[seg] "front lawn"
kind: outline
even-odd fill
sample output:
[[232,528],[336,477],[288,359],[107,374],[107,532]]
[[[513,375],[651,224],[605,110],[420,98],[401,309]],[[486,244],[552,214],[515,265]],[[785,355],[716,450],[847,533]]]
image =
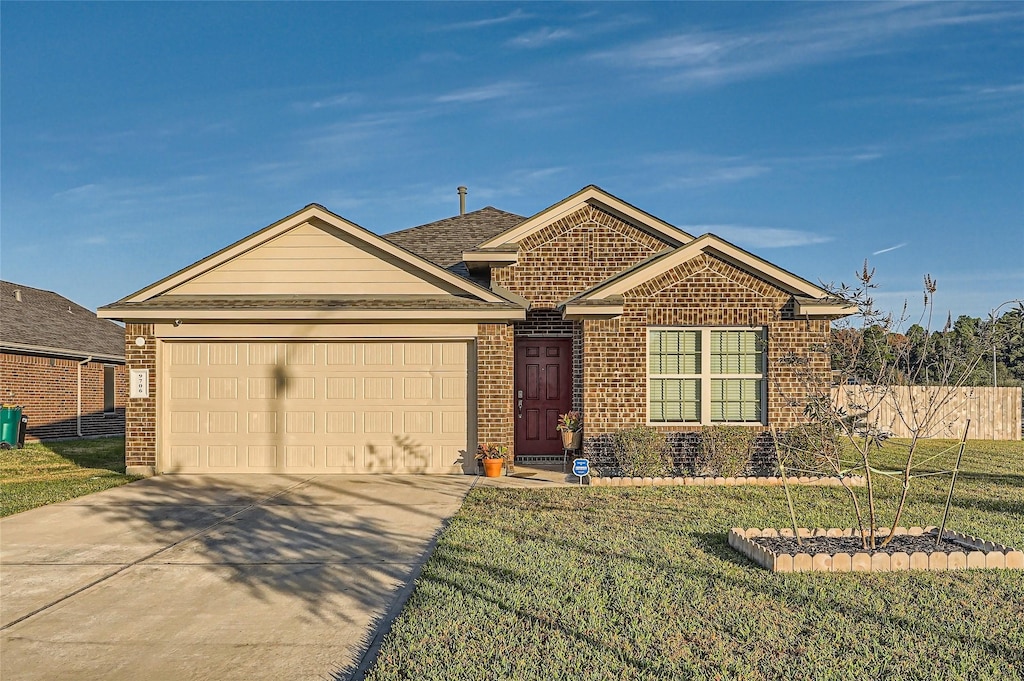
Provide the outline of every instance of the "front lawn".
[[66,500],[121,485],[136,479],[125,475],[124,438],[104,438],[100,439],[76,440],[27,445],[22,449],[0,450],[0,517],[48,504]]
[[[386,639],[367,679],[525,679],[1024,679],[1024,571],[996,571],[845,574],[775,574],[758,567],[727,547],[730,526],[787,526],[788,516],[781,487],[659,487],[534,490],[475,488],[441,538],[408,603]],[[948,527],[1024,549],[1024,445],[1019,442],[971,442],[958,484]],[[810,487],[794,491],[802,525],[851,527],[852,518],[842,489]],[[939,524],[949,480],[946,476],[920,479],[902,525]]]

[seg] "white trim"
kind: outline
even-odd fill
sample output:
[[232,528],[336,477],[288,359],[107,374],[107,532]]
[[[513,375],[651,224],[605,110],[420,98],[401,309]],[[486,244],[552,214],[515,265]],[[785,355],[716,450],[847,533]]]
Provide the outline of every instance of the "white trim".
[[[768,330],[766,326],[647,326],[645,336],[646,378],[645,415],[647,426],[709,426],[714,425],[764,427],[768,422],[767,378],[767,341]],[[756,331],[761,333],[762,352],[761,369],[760,374],[712,374],[710,370],[711,364],[711,333],[715,331]],[[652,375],[650,363],[650,334],[654,331],[698,331],[700,335],[700,372],[696,374],[662,374]],[[700,383],[699,421],[654,421],[650,419],[651,405],[651,378],[696,380]],[[760,381],[760,397],[761,419],[757,421],[713,421],[711,417],[712,393],[711,383],[715,379],[752,379]]]
[[596,305],[587,305],[565,304],[562,318],[569,319],[598,318],[610,318],[619,316],[624,313],[624,307],[622,304]]
[[462,254],[463,261],[468,265],[473,264],[484,264],[494,266],[506,266],[518,263],[518,252],[492,251],[475,251],[464,251]]
[[248,321],[279,320],[330,321],[367,320],[521,320],[525,319],[527,311],[519,309],[495,310],[418,310],[412,309],[390,310],[319,310],[315,309],[281,310],[250,309],[246,310],[198,310],[185,308],[152,310],[143,309],[123,311],[101,309],[101,317],[105,318],[136,322],[148,321],[181,320],[183,324],[193,321],[226,320],[244,320]]
[[125,356],[86,352],[67,349],[8,342],[0,343],[0,351],[8,351],[20,354],[34,354],[74,359],[89,357],[107,362],[125,365]]
[[856,305],[837,303],[809,302],[796,300],[794,312],[797,316],[846,316],[855,314],[859,311]]

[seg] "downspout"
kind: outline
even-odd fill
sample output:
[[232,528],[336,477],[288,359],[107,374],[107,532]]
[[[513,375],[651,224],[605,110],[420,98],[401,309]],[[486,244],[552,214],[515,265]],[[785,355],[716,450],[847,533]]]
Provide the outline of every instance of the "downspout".
[[78,363],[77,370],[77,433],[78,437],[83,437],[82,426],[82,374],[81,372],[82,366],[92,361],[93,356],[90,356]]

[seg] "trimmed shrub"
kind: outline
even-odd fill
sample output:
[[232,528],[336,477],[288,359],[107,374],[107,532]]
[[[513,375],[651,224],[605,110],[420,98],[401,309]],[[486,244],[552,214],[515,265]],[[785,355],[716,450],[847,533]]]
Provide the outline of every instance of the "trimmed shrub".
[[704,426],[701,431],[701,441],[695,464],[696,475],[730,477],[743,476],[750,467],[754,445],[760,433],[752,428],[740,426]]
[[665,434],[645,425],[616,432],[613,437],[613,450],[614,456],[623,476],[630,477],[650,477],[672,474],[672,458]]
[[836,473],[834,466],[840,461],[841,445],[838,432],[829,423],[807,423],[778,434],[778,448],[779,456],[785,464],[788,470],[797,475],[832,475]]

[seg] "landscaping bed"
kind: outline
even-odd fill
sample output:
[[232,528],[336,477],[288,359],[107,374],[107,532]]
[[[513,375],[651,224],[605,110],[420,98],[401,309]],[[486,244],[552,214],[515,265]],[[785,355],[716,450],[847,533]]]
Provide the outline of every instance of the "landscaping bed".
[[[932,527],[880,528],[876,535],[875,549],[865,549],[859,529],[816,529],[798,528],[800,542],[792,529],[733,528],[729,535],[729,545],[760,565],[776,572],[884,572],[901,570],[1024,569],[1024,553],[1007,546],[946,530],[941,540],[937,542],[938,528]],[[892,541],[885,546],[881,544],[892,534]]]
[[[675,476],[652,477],[592,476],[589,485],[596,486],[627,487],[632,486],[741,486],[746,485],[783,486],[783,478],[774,476],[703,477]],[[865,485],[865,478],[861,476],[850,476],[843,479],[836,477],[801,476],[788,478],[786,482],[791,485],[803,485],[841,487],[845,485],[851,487],[861,487]]]

